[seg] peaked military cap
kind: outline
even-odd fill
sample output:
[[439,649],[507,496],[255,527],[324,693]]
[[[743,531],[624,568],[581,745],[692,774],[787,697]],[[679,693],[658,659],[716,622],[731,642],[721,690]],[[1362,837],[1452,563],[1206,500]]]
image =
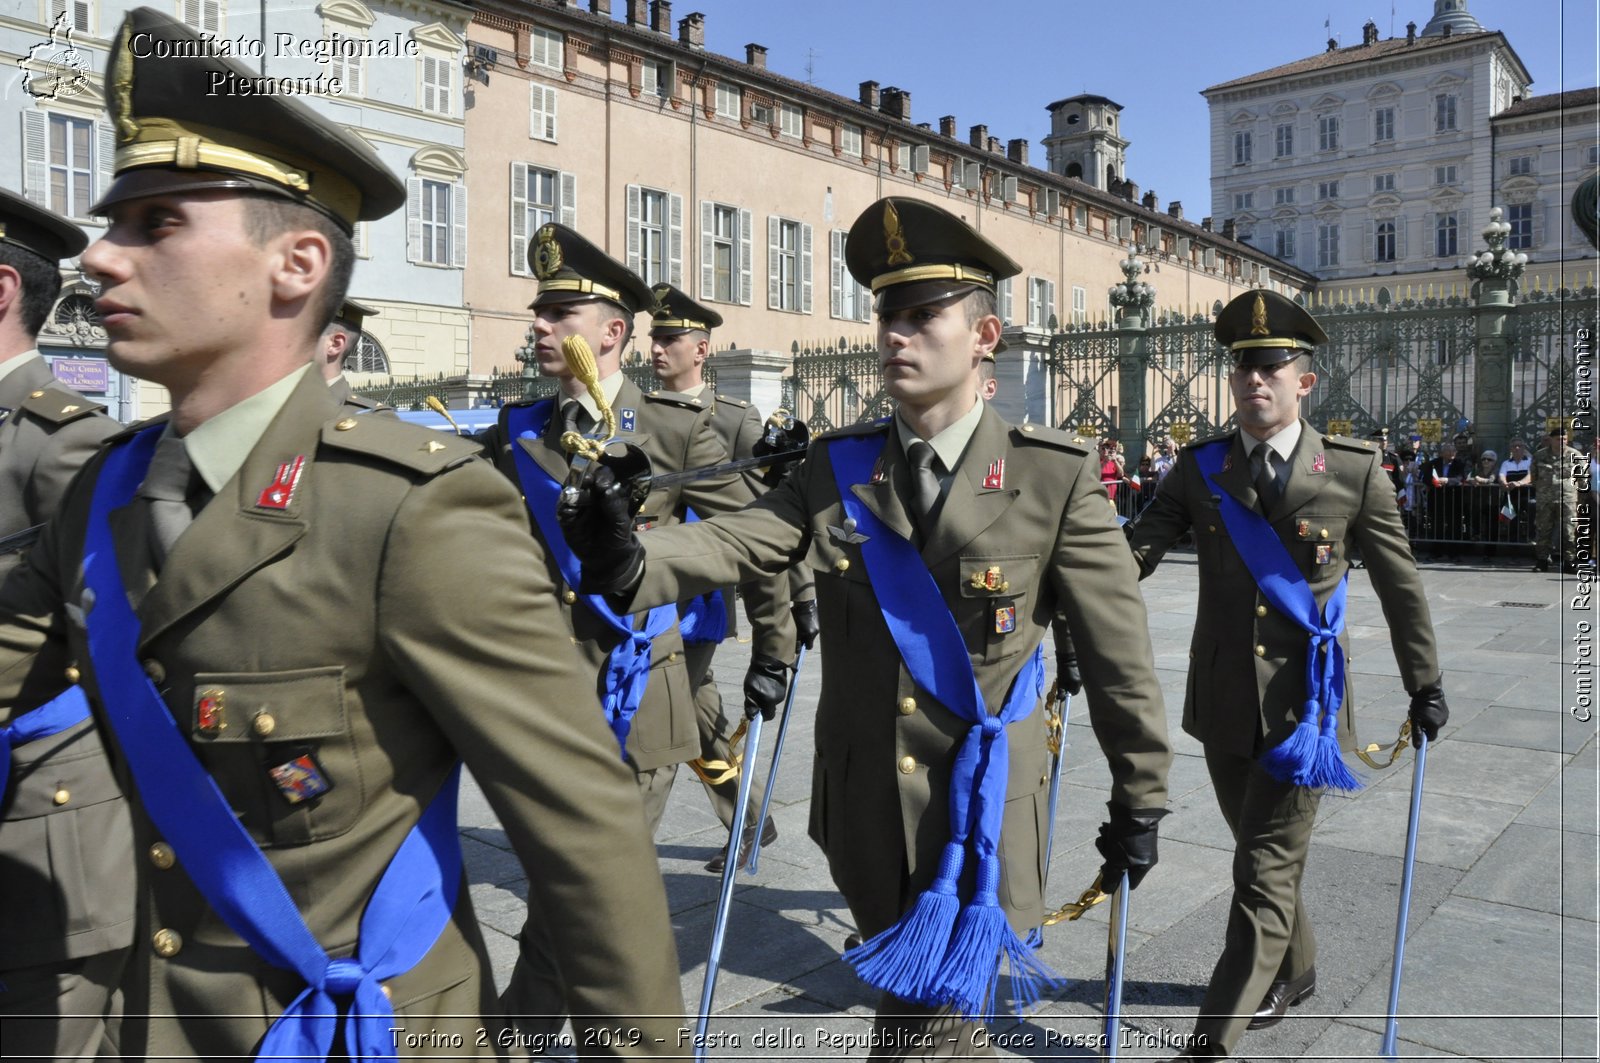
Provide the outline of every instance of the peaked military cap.
[[529,243],[529,264],[539,282],[539,291],[530,309],[558,303],[603,300],[613,303],[630,316],[655,307],[655,297],[640,277],[569,227],[555,223],[545,223]]
[[656,304],[652,312],[651,332],[666,335],[674,335],[696,330],[708,332],[722,325],[723,319],[719,313],[696,302],[679,289],[663,282],[651,289]]
[[223,56],[192,28],[151,7],[139,7],[126,15],[112,45],[106,79],[108,106],[116,136],[115,179],[92,211],[102,215],[113,205],[132,198],[205,189],[223,189],[279,197],[317,209],[351,231],[356,221],[381,218],[405,204],[405,186],[389,171],[369,145],[292,96],[276,94],[282,86]]
[[365,319],[370,316],[379,316],[379,311],[354,300],[346,298],[334,318],[334,323],[358,333],[363,330]]
[[872,290],[879,313],[940,301],[981,289],[995,293],[998,281],[1021,273],[1021,267],[1002,251],[958,217],[934,205],[905,197],[887,197],[872,204],[854,221],[846,240],[846,265],[854,280]]
[[54,267],[63,259],[77,257],[86,247],[89,239],[83,231],[66,219],[9,190],[0,188],[0,242],[24,249],[41,257]]
[[1217,341],[1231,350],[1236,366],[1261,366],[1276,365],[1312,351],[1315,347],[1328,341],[1326,333],[1303,307],[1272,291],[1259,289],[1245,292],[1231,300],[1218,315],[1213,329]]

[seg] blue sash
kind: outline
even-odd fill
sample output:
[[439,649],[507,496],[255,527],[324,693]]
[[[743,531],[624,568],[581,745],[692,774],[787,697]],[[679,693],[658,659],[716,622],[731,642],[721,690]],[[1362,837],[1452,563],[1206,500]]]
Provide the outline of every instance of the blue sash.
[[[633,718],[641,704],[649,678],[652,640],[670,629],[677,619],[676,606],[670,604],[649,609],[643,629],[635,630],[631,616],[616,614],[602,595],[578,594],[578,600],[622,638],[606,659],[601,707],[626,759],[626,742]],[[541,468],[524,447],[513,443],[512,450],[522,493],[565,582],[575,591],[580,586],[581,564],[567,544],[555,512],[563,485]],[[555,404],[551,398],[526,406],[508,407],[505,418],[511,438],[536,442],[542,437]]]
[[351,1059],[394,1059],[393,1010],[380,982],[410,970],[430,950],[452,917],[461,877],[461,858],[456,827],[457,764],[391,860],[362,913],[356,957],[331,959],[316,940],[273,867],[235,815],[138,663],[139,624],[127,597],[111,535],[109,514],[129,501],[148,467],[161,428],[158,424],[111,448],[95,484],[85,546],[84,581],[95,597],[87,618],[89,651],[100,691],[110,693],[104,712],[124,752],[147,814],[174,850],[190,878],[219,917],[269,964],[298,974],[308,986],[272,1024],[262,1042],[258,1058],[325,1059],[333,1047],[340,1017],[344,1011],[343,1042]]
[[1307,581],[1267,519],[1218,487],[1213,478],[1220,471],[1231,441],[1222,439],[1192,451],[1202,476],[1219,501],[1221,515],[1241,557],[1264,597],[1275,609],[1307,632],[1306,683],[1307,699],[1298,725],[1288,738],[1262,755],[1260,763],[1276,780],[1297,785],[1345,790],[1359,789],[1361,783],[1344,762],[1337,740],[1337,720],[1345,689],[1345,662],[1337,639],[1344,629],[1348,573],[1341,579],[1324,608],[1319,609]]
[[[727,612],[724,598],[721,590],[714,590],[703,595],[697,596],[679,604],[679,629],[684,643],[719,643],[727,637]],[[693,509],[685,508],[685,523],[695,523],[700,519]]]
[[4,801],[8,788],[12,749],[16,746],[57,734],[70,728],[88,718],[90,714],[89,704],[80,686],[73,685],[47,703],[19,716],[0,729],[0,804]]
[[[1013,996],[1025,1008],[1061,985],[1058,976],[1035,958],[1027,943],[1015,933],[998,901],[1000,866],[997,853],[1009,775],[1007,725],[1030,715],[1043,693],[1044,679],[1042,644],[1023,663],[998,714],[989,714],[964,641],[940,589],[914,545],[882,523],[852,492],[852,485],[866,482],[886,440],[877,435],[843,437],[830,444],[829,452],[843,509],[866,539],[860,543],[867,573],[887,626],[909,674],[918,687],[970,725],[952,767],[949,806],[951,836],[942,853],[935,882],[917,898],[899,923],[845,954],[863,980],[898,997],[928,1006],[950,1005],[966,1018],[993,1018],[1001,960],[1009,959]],[[978,861],[973,897],[963,905],[956,892],[968,847]]]

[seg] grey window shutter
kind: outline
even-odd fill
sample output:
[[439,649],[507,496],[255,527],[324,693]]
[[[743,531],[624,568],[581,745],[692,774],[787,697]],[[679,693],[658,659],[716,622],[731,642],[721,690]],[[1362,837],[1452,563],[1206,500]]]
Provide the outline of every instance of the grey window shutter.
[[558,206],[560,223],[571,228],[576,228],[577,223],[576,212],[576,174],[562,170],[559,174],[559,202]]
[[114,175],[115,135],[114,128],[110,122],[104,120],[95,122],[96,142],[96,182],[94,190],[95,199],[109,188]]
[[1408,252],[1408,243],[1407,239],[1408,227],[1407,221],[1403,215],[1397,215],[1394,220],[1396,231],[1396,254],[1397,260],[1404,260]]
[[48,118],[45,112],[34,109],[23,110],[24,175],[24,192],[30,200],[49,208],[48,153]]
[[1533,247],[1541,247],[1544,242],[1544,234],[1546,229],[1547,207],[1543,202],[1534,204],[1532,211],[1531,242]]
[[637,274],[641,272],[641,234],[640,229],[641,207],[641,188],[637,185],[631,184],[626,186],[626,251],[628,268]]
[[1374,261],[1375,253],[1376,223],[1369,219],[1365,224],[1365,239],[1363,245],[1363,261],[1370,262]]
[[715,205],[709,201],[701,201],[700,224],[700,288],[699,299],[704,300],[713,299],[715,294],[714,232],[715,220]]
[[845,234],[839,230],[831,230],[830,235],[830,315],[835,318],[843,317],[842,302],[843,246]]
[[451,184],[451,264],[453,268],[464,269],[467,255],[467,190],[464,178],[459,178]]
[[527,249],[530,236],[528,229],[528,164],[513,161],[511,166],[510,269],[513,275],[528,275]]
[[672,193],[669,197],[670,207],[670,215],[669,254],[670,260],[668,273],[671,284],[681,289],[684,287],[683,275],[683,196]]
[[768,251],[769,309],[778,309],[781,305],[781,295],[779,253],[779,233],[780,223],[778,217],[768,215]]
[[421,206],[422,184],[421,178],[413,176],[407,178],[406,184],[407,190],[406,216],[407,234],[407,261],[414,264],[421,262]]
[[801,291],[800,310],[809,315],[812,311],[813,286],[812,282],[813,270],[813,230],[810,224],[801,223],[801,252],[800,256],[801,278]]
[[753,213],[746,209],[741,209],[738,214],[738,258],[739,284],[738,301],[742,304],[748,306],[752,304],[753,272]]

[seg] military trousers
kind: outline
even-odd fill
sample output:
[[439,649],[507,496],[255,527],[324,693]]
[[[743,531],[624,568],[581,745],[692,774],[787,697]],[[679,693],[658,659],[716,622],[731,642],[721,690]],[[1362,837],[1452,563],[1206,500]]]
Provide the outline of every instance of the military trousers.
[[115,1034],[121,1011],[120,995],[115,991],[130,949],[118,950],[32,967],[0,971],[0,1025],[4,1030],[5,1058],[67,1061],[119,1058]]
[[985,1029],[980,1023],[965,1021],[946,1007],[932,1008],[908,1002],[885,992],[880,1000],[872,1031],[873,1044],[868,1058],[885,1061],[928,1061],[962,1059],[995,1059],[997,1054],[985,1035]]
[[1546,497],[1539,498],[1535,507],[1535,559],[1550,558],[1566,563],[1571,561],[1576,537],[1577,492],[1573,489],[1565,492],[1546,493]]
[[690,642],[685,644],[686,669],[695,704],[700,746],[700,758],[689,765],[699,777],[713,811],[725,827],[732,828],[739,781],[739,771],[730,739],[737,728],[737,722],[728,718],[711,666],[718,644],[707,642]]
[[1318,791],[1279,782],[1266,773],[1254,758],[1239,756],[1207,745],[1204,753],[1220,809],[1235,839],[1233,889],[1223,952],[1217,963],[1201,1005],[1194,1034],[1206,1037],[1209,1046],[1232,1051],[1274,981],[1300,977],[1315,964],[1316,943],[1301,897],[1301,883],[1319,799]]

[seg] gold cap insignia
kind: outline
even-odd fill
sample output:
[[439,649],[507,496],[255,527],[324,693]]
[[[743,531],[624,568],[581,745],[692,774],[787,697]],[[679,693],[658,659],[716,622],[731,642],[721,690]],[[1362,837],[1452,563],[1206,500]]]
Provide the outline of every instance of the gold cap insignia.
[[534,258],[535,275],[541,281],[551,279],[564,266],[563,257],[559,243],[555,240],[555,229],[549,223],[540,229],[537,235],[537,243]]
[[1258,290],[1253,307],[1251,331],[1251,336],[1266,336],[1271,333],[1267,325],[1267,311],[1264,297]]
[[898,266],[915,261],[909,251],[897,211],[892,203],[887,203],[885,209],[883,221],[885,233],[885,245],[889,253],[887,262],[888,266]]

